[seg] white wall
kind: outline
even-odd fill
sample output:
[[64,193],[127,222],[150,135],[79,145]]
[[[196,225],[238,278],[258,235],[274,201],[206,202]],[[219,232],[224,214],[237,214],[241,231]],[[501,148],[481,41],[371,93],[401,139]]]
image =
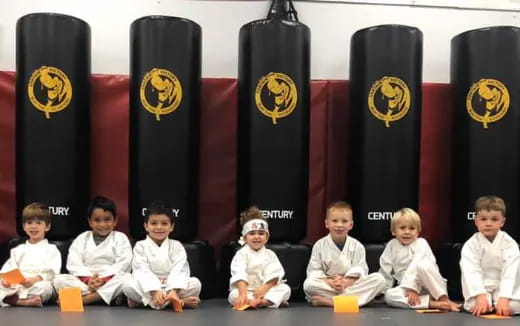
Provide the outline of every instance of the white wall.
[[[143,16],[156,14],[185,17],[201,25],[203,32],[203,67],[202,72],[204,77],[237,77],[238,32],[241,25],[266,16],[270,1],[162,0],[0,0],[0,70],[15,71],[15,28],[17,19],[26,14],[36,12],[54,12],[72,15],[87,21],[91,25],[92,37],[92,73],[115,74],[129,74],[129,27],[132,21]],[[480,10],[350,3],[296,1],[295,5],[301,21],[311,28],[311,73],[313,79],[348,79],[349,44],[351,35],[359,29],[370,26],[391,23],[403,24],[418,27],[424,34],[424,82],[449,82],[449,70],[450,38],[470,29],[496,25],[520,25],[518,12],[501,10]],[[497,3],[508,0],[492,0]]]

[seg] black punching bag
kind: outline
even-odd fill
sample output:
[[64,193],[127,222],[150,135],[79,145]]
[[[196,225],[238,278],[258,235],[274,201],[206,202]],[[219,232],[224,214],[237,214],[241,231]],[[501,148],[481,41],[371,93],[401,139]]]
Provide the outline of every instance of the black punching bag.
[[199,167],[198,152],[199,97],[201,74],[201,29],[198,24],[183,18],[159,16],[147,16],[134,21],[131,26],[130,39],[131,62],[130,75],[130,126],[129,209],[130,233],[133,238],[140,239],[144,238],[143,216],[144,210],[152,201],[163,200],[172,207],[175,220],[175,228],[173,236],[180,241],[192,240],[197,232],[198,182]]
[[38,201],[48,205],[53,216],[51,229],[47,237],[53,239],[69,239],[87,228],[86,210],[90,194],[89,114],[90,94],[90,28],[87,23],[74,17],[50,13],[38,13],[24,16],[17,21],[16,32],[16,196],[17,230],[20,235],[24,235],[21,220],[21,212],[27,204]]
[[507,208],[507,219],[504,229],[516,239],[520,240],[520,223],[518,222],[520,189],[520,34],[520,28],[509,26],[498,26],[468,31],[454,37],[451,42],[451,83],[453,87],[455,104],[454,137],[453,203],[454,241],[464,241],[477,231],[473,221],[475,199],[485,195],[497,195],[505,200]]
[[253,21],[241,27],[239,36],[238,109],[238,160],[237,211],[241,211],[252,205],[258,206],[270,224],[270,241],[297,241],[304,238],[306,229],[308,191],[310,71],[310,29],[298,21],[292,2],[281,0],[273,0],[267,19]]
[[381,25],[357,31],[351,38],[350,78],[351,84],[350,124],[349,128],[350,136],[348,176],[348,200],[353,205],[355,224],[353,234],[363,242],[385,242],[391,238],[390,223],[393,213],[403,207],[409,207],[417,210],[418,204],[422,74],[422,32],[414,27],[395,25]]

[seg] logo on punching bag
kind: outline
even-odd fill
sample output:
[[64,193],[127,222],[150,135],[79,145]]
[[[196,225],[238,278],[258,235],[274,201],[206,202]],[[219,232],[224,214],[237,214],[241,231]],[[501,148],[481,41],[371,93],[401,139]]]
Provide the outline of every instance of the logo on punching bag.
[[255,100],[258,110],[263,114],[271,119],[273,124],[277,124],[277,119],[285,117],[291,114],[295,108],[297,103],[297,89],[295,84],[290,77],[282,73],[276,73],[272,72],[267,75],[262,77],[258,83],[255,92]]
[[38,69],[34,70],[28,82],[28,96],[30,101],[36,109],[45,113],[46,119],[50,119],[50,114],[64,110],[70,103],[72,96],[72,89],[70,81],[65,73],[56,67],[43,66]]
[[[472,85],[466,97],[466,108],[471,118],[476,121],[482,123],[484,129],[488,129],[488,123],[492,123],[497,121],[504,117],[508,110],[510,102],[510,96],[507,87],[500,81],[493,79],[481,79]],[[478,93],[478,97],[474,95]]]
[[182,99],[182,88],[178,78],[169,70],[155,68],[145,74],[140,85],[140,99],[142,104],[147,111],[155,115],[157,121],[160,121],[161,115],[169,114],[177,109]]
[[370,112],[378,119],[384,121],[386,127],[390,128],[390,122],[396,121],[401,119],[406,115],[409,110],[411,101],[409,88],[405,82],[398,78],[386,76],[374,82],[368,94],[368,104]]

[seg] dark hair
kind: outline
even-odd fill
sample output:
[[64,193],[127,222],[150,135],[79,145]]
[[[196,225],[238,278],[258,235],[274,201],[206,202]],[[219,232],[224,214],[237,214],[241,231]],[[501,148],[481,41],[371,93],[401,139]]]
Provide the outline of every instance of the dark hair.
[[257,206],[250,206],[248,209],[240,213],[240,222],[242,226],[247,222],[250,220],[256,219],[260,219],[266,221],[266,219],[261,212]]
[[102,209],[102,210],[110,212],[114,217],[115,220],[117,216],[117,212],[115,204],[111,199],[101,196],[95,196],[90,202],[87,209],[88,219],[91,219],[92,214],[95,209],[98,208]]
[[169,217],[171,223],[173,224],[175,223],[173,214],[172,209],[169,205],[162,201],[153,201],[145,211],[144,219],[144,223],[147,223],[149,219],[149,216],[153,214],[158,215],[163,215],[163,214]]
[[39,202],[35,202],[30,204],[29,204],[23,209],[22,214],[22,222],[25,223],[29,221],[36,220],[44,221],[46,225],[51,225],[51,215],[49,209],[47,205]]

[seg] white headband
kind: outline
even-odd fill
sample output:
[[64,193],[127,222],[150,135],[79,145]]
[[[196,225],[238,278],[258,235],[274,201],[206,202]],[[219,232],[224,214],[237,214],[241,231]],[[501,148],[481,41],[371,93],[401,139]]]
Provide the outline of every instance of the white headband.
[[245,243],[245,235],[250,232],[252,231],[261,230],[267,232],[265,233],[269,233],[268,226],[267,222],[263,220],[259,219],[252,219],[254,220],[250,220],[243,225],[242,233],[242,237],[239,242],[242,244]]

